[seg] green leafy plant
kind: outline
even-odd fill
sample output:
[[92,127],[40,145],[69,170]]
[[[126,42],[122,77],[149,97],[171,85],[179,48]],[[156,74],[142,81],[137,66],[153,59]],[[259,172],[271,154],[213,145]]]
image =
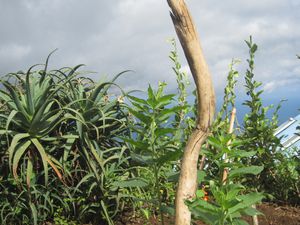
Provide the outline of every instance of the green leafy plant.
[[[241,159],[248,158],[255,155],[255,151],[249,152],[241,150],[243,143],[237,140],[231,135],[223,136],[209,137],[209,144],[213,146],[218,150],[218,154],[214,154],[210,151],[204,151],[204,154],[217,165],[219,173],[219,177],[211,177],[208,175],[206,179],[209,179],[207,190],[209,190],[212,195],[208,197],[208,201],[204,200],[204,192],[202,189],[197,191],[197,197],[191,201],[186,202],[194,217],[203,221],[208,224],[220,225],[227,224],[248,224],[240,218],[243,215],[249,215],[251,216],[260,214],[257,210],[253,209],[252,205],[260,202],[264,196],[260,193],[248,191],[246,186],[242,185],[243,176],[248,175],[257,175],[263,170],[263,166],[245,166],[241,161]],[[225,182],[223,180],[223,172],[225,168],[229,168],[229,174]],[[224,161],[222,158],[226,153],[228,161]]]
[[276,161],[280,158],[280,154],[277,150],[280,146],[280,139],[274,135],[278,122],[278,111],[282,105],[279,104],[273,113],[271,120],[267,116],[267,112],[274,106],[263,107],[262,99],[261,96],[264,91],[260,88],[262,84],[254,80],[254,57],[258,47],[252,40],[251,36],[248,42],[246,41],[249,51],[248,67],[245,78],[245,85],[247,94],[250,99],[245,101],[243,104],[249,108],[249,113],[244,116],[243,132],[240,138],[247,141],[244,146],[247,151],[257,150],[257,154],[249,159],[248,164],[251,165],[264,165],[264,169],[261,174],[254,179],[249,180],[252,187],[262,191],[271,191],[274,187],[275,181],[273,176],[276,166]]
[[[167,182],[167,172],[172,171],[173,165],[181,156],[182,152],[178,147],[180,145],[174,135],[176,130],[172,126],[172,121],[176,112],[179,112],[182,108],[182,106],[171,106],[171,104],[175,95],[171,94],[167,95],[163,94],[165,83],[160,83],[157,91],[154,91],[150,85],[148,88],[148,95],[146,100],[132,96],[128,96],[132,105],[128,110],[137,120],[132,128],[135,133],[132,139],[126,139],[126,142],[131,145],[131,158],[133,161],[141,169],[138,171],[150,171],[145,173],[143,173],[149,186],[152,199],[161,213],[162,224],[164,222],[162,213],[163,199],[162,193]],[[137,176],[141,176],[139,173]]]
[[[3,190],[9,190],[13,195],[4,195],[0,198],[5,203],[1,209],[3,213],[0,224],[20,224],[16,221],[34,221],[35,224],[56,218],[66,221],[90,222],[94,220],[103,221],[113,224],[113,218],[125,204],[127,189],[115,185],[115,182],[129,177],[128,166],[128,152],[124,142],[120,137],[128,135],[128,114],[122,98],[126,94],[120,89],[118,96],[110,92],[112,86],[117,86],[114,82],[122,73],[118,74],[112,81],[97,84],[90,79],[85,77],[85,73],[77,71],[82,65],[71,68],[64,68],[57,70],[47,71],[49,56],[42,70],[34,71],[32,66],[26,73],[20,72],[10,74],[1,81],[5,89],[0,91],[0,123],[1,157],[2,162],[0,176],[3,181]],[[44,196],[45,189],[57,194],[47,194],[47,201],[50,205],[44,206],[45,212],[40,207],[41,203],[37,196]],[[14,197],[18,204],[12,204],[8,201]],[[36,219],[37,212],[40,216]]]
[[239,74],[235,67],[240,61],[236,59],[233,59],[229,66],[229,72],[227,76],[227,83],[225,89],[224,87],[224,92],[223,103],[221,108],[217,115],[213,125],[212,131],[213,133],[218,132],[223,132],[227,133],[229,128],[230,116],[231,111],[235,108],[235,103],[236,99],[235,88],[237,84],[237,80],[236,80],[239,76]]
[[[48,153],[43,143],[49,136],[65,119],[63,115],[64,112],[60,103],[56,98],[57,94],[64,84],[64,82],[60,80],[56,83],[54,74],[49,74],[46,72],[48,63],[48,57],[44,70],[33,72],[30,71],[35,67],[31,67],[26,74],[22,73],[17,73],[9,74],[19,85],[15,85],[5,79],[2,83],[6,90],[0,90],[0,98],[6,102],[6,110],[1,112],[0,117],[4,118],[5,124],[1,132],[7,135],[8,143],[9,163],[9,167],[15,179],[18,179],[18,167],[23,156],[26,160],[27,171],[27,185],[30,186],[30,178],[34,169],[39,162],[43,165],[45,177],[45,183],[48,184],[48,163],[53,169],[59,178],[63,178],[59,169],[61,166],[55,158]],[[67,79],[73,75],[78,66],[66,74]],[[58,140],[60,137],[52,138],[53,142]]]

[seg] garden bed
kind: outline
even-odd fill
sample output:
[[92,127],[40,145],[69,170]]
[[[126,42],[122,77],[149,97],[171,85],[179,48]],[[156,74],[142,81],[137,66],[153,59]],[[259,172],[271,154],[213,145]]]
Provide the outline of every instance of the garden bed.
[[[268,203],[264,203],[257,207],[265,216],[259,216],[259,225],[300,225],[300,207],[295,207],[284,205],[281,206],[279,205]],[[125,215],[115,224],[120,225],[143,225],[147,224],[156,225],[161,225],[159,217],[152,217],[147,223],[144,218],[130,216],[130,213],[125,213]],[[165,224],[168,225],[173,225],[173,219],[167,217]],[[252,218],[250,217],[244,219],[251,225],[252,225]],[[197,222],[194,224],[201,225],[205,225],[201,222]]]

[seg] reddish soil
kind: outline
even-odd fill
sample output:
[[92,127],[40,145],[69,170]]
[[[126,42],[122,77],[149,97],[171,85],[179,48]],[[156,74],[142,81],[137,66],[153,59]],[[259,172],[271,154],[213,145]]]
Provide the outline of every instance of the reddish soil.
[[[284,206],[280,206],[273,204],[265,203],[257,207],[265,216],[258,216],[259,225],[300,225],[300,207]],[[159,218],[152,218],[148,221],[142,218],[134,217],[130,216],[130,213],[128,212],[120,218],[116,225],[160,225]],[[172,218],[166,218],[165,225],[170,225],[174,224]],[[251,225],[252,225],[252,218],[250,217],[244,219]],[[198,221],[194,224],[199,225],[206,225],[200,221]]]
[[[284,206],[280,206],[273,204],[266,204],[266,203],[259,206],[258,205],[258,209],[264,214],[264,216],[260,216],[258,217],[259,223],[259,225],[300,225],[300,208],[298,207]],[[253,224],[251,218],[247,218],[248,223],[252,225]]]

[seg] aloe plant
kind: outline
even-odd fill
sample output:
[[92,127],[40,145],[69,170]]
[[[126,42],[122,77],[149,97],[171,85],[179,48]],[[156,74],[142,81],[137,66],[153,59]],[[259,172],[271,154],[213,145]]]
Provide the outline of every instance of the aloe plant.
[[[125,72],[116,75],[110,82],[97,83],[86,77],[86,73],[77,71],[82,65],[71,68],[66,67],[58,70],[47,71],[50,54],[43,69],[35,71],[37,65],[32,67],[25,73],[21,72],[9,74],[0,81],[4,87],[0,92],[0,124],[1,157],[4,161],[0,176],[5,181],[12,180],[8,188],[14,189],[14,193],[24,200],[17,208],[7,202],[10,197],[6,194],[0,197],[6,205],[0,205],[2,212],[13,216],[1,217],[1,223],[6,224],[15,223],[14,215],[20,219],[20,215],[12,214],[7,210],[9,205],[11,212],[21,212],[27,216],[28,221],[36,223],[53,217],[55,213],[63,218],[89,222],[88,218],[94,217],[95,220],[106,220],[109,224],[113,224],[113,218],[124,205],[127,188],[121,188],[115,184],[120,179],[126,180],[130,175],[128,171],[128,151],[121,137],[128,135],[128,114],[122,99],[125,94],[120,88],[120,96],[114,96],[110,90],[112,86],[117,86],[114,81]],[[47,211],[47,216],[36,220],[36,214],[29,213],[30,211],[42,214],[39,207],[40,201],[36,199],[37,186],[39,190],[47,188],[57,194],[56,187],[63,196],[50,195],[46,198],[58,207],[51,206],[51,211]],[[4,183],[3,190],[7,187],[8,183]]]
[[[6,110],[1,112],[0,117],[4,118],[5,126],[1,129],[2,134],[6,134],[8,141],[9,166],[16,180],[18,177],[18,170],[21,159],[26,157],[27,173],[27,183],[30,187],[30,177],[39,160],[43,165],[45,176],[45,183],[48,184],[48,163],[60,179],[62,179],[62,175],[60,170],[61,166],[57,160],[47,152],[44,143],[49,138],[51,133],[65,120],[63,107],[57,98],[57,94],[63,86],[65,81],[58,80],[56,83],[54,74],[47,73],[48,58],[44,70],[32,72],[33,66],[26,73],[18,73],[8,74],[19,84],[15,85],[7,80],[3,80],[2,83],[6,90],[0,90],[0,96],[1,100],[6,102]],[[71,78],[78,67],[70,71],[66,76],[67,80]],[[51,141],[56,141],[61,137],[51,137]]]
[[[128,132],[127,123],[127,113],[124,109],[124,104],[120,98],[122,97],[111,97],[109,91],[112,85],[117,86],[114,82],[118,77],[128,71],[124,71],[113,78],[110,82],[106,82],[97,84],[86,79],[82,78],[77,78],[70,80],[66,86],[65,90],[69,94],[64,96],[63,101],[67,111],[68,119],[66,126],[62,129],[67,129],[68,134],[77,137],[74,142],[80,155],[84,158],[84,163],[89,167],[89,172],[83,176],[76,189],[76,190],[81,186],[85,187],[85,183],[90,185],[89,191],[90,195],[97,196],[98,201],[97,206],[102,209],[102,216],[112,224],[113,222],[111,217],[115,216],[119,209],[120,197],[120,191],[112,184],[123,176],[128,177],[124,172],[128,159],[125,146],[119,136],[124,136]],[[125,93],[120,88],[122,96],[126,94]],[[68,129],[71,123],[74,129]],[[64,158],[67,159],[66,155]]]

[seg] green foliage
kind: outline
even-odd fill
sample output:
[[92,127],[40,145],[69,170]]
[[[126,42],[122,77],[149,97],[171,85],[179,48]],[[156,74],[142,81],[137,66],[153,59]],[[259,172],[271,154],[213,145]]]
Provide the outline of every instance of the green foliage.
[[[267,116],[267,112],[274,106],[263,107],[261,96],[263,92],[261,88],[261,83],[254,80],[254,56],[258,46],[252,42],[251,36],[249,41],[246,41],[249,51],[250,58],[248,60],[248,69],[245,77],[246,85],[245,85],[247,93],[250,99],[245,101],[244,105],[246,105],[249,109],[249,113],[245,115],[243,127],[244,131],[240,138],[247,141],[244,146],[247,151],[257,150],[257,154],[248,161],[248,165],[264,165],[264,169],[261,174],[254,179],[253,178],[249,179],[249,185],[253,188],[273,194],[280,199],[278,192],[275,187],[282,185],[278,183],[280,174],[278,170],[285,164],[281,164],[284,157],[280,151],[280,139],[275,136],[274,134],[276,130],[278,122],[278,111],[282,105],[280,103],[273,113],[271,120]],[[288,189],[287,185],[284,189]]]
[[[218,225],[229,224],[248,224],[240,218],[244,215],[249,215],[251,216],[260,214],[257,210],[253,209],[251,205],[261,202],[263,197],[262,193],[250,192],[242,183],[244,175],[258,175],[264,168],[260,166],[245,166],[241,160],[253,156],[256,152],[247,152],[239,149],[243,146],[243,142],[236,140],[233,135],[223,135],[221,136],[209,137],[208,143],[217,149],[217,154],[207,150],[203,152],[217,167],[219,176],[212,176],[208,174],[207,179],[209,179],[208,187],[211,194],[207,202],[203,198],[204,194],[202,189],[197,192],[197,197],[191,201],[188,201],[187,204],[192,213],[195,218],[199,219],[208,224],[214,224]],[[223,172],[226,168],[229,174],[226,180],[223,182]],[[222,159],[226,153],[227,160]]]
[[[171,39],[170,41],[173,48],[170,53],[169,57],[174,65],[172,68],[175,74],[177,83],[177,94],[164,94],[165,83],[159,83],[158,88],[156,91],[149,85],[147,93],[147,98],[139,98],[132,95],[128,96],[131,104],[128,109],[135,120],[131,127],[132,139],[125,139],[130,148],[132,165],[135,169],[135,177],[139,177],[139,183],[134,177],[134,184],[136,197],[144,203],[139,206],[143,215],[148,219],[151,215],[155,215],[156,211],[159,211],[161,215],[161,222],[164,223],[163,217],[163,213],[174,214],[174,209],[173,204],[175,197],[175,183],[178,179],[179,160],[181,158],[186,141],[195,124],[194,117],[195,109],[194,105],[190,105],[187,100],[187,88],[189,84],[188,78],[186,73],[182,71],[182,67],[179,61],[175,40]],[[132,184],[129,179],[127,185]]]
[[250,36],[250,40],[246,42],[249,48],[249,52],[250,58],[247,60],[249,68],[247,70],[245,78],[246,83],[245,85],[247,94],[250,98],[250,100],[247,100],[243,103],[249,108],[250,112],[245,115],[243,128],[245,129],[241,138],[249,140],[245,148],[250,151],[256,149],[258,150],[258,158],[252,160],[252,164],[256,164],[263,163],[265,164],[272,163],[272,155],[275,154],[275,150],[280,146],[280,140],[273,135],[277,127],[278,121],[278,111],[282,105],[280,105],[276,108],[271,119],[268,119],[266,114],[270,108],[274,106],[263,107],[262,104],[261,94],[263,93],[263,90],[258,90],[262,84],[254,80],[254,55],[257,49],[257,45],[252,42],[252,38]]
[[184,108],[181,106],[171,106],[171,104],[175,95],[171,94],[167,95],[163,93],[165,85],[164,83],[160,83],[157,91],[154,91],[150,85],[148,88],[148,96],[146,100],[132,96],[128,96],[132,105],[128,110],[137,120],[132,127],[134,134],[133,139],[126,139],[126,142],[131,145],[131,158],[136,166],[140,167],[137,176],[142,177],[146,180],[150,189],[151,200],[158,206],[160,211],[162,208],[162,202],[163,198],[162,193],[166,184],[167,180],[166,172],[172,170],[172,162],[176,162],[181,157],[182,153],[179,142],[175,139],[176,129],[172,127],[172,121],[176,112],[177,113]]
[[[173,48],[169,57],[174,64],[173,68],[178,86],[177,94],[164,94],[166,83],[160,83],[155,91],[149,84],[146,99],[125,92],[115,84],[116,79],[127,71],[122,72],[109,81],[97,83],[87,77],[86,73],[80,72],[81,64],[75,67],[48,71],[49,55],[45,65],[33,66],[26,72],[11,73],[1,79],[0,102],[0,224],[42,224],[48,221],[57,224],[79,224],[90,223],[113,224],[117,214],[125,208],[135,212],[136,208],[147,220],[160,212],[162,225],[164,221],[163,213],[173,214],[176,184],[179,176],[180,161],[187,139],[195,125],[196,108],[187,101],[189,83],[187,74],[182,71],[174,39],[170,41]],[[249,112],[245,117],[241,133],[228,134],[230,113],[235,106],[235,88],[239,74],[235,67],[237,60],[232,60],[229,68],[222,106],[212,128],[212,135],[203,147],[202,154],[206,156],[204,171],[198,171],[199,186],[204,185],[209,195],[202,189],[197,190],[197,197],[187,203],[195,218],[199,218],[208,224],[246,224],[240,219],[242,215],[256,215],[260,213],[251,207],[262,200],[263,196],[257,190],[273,195],[278,200],[299,204],[299,177],[300,171],[299,148],[292,154],[286,154],[286,150],[279,151],[280,139],[274,137],[274,132],[277,127],[279,104],[270,120],[266,115],[273,106],[263,107],[261,83],[254,80],[254,60],[257,47],[250,38],[246,43],[249,49],[248,67],[245,78],[246,91],[249,99],[243,103],[249,108]],[[222,179],[224,170],[229,172],[226,182]]]
[[[47,71],[49,56],[42,70],[32,71],[36,67],[32,67],[25,73],[21,72],[8,74],[1,82],[5,88],[0,91],[0,100],[2,105],[0,109],[1,170],[0,175],[2,180],[1,187],[1,193],[10,193],[1,195],[0,211],[2,211],[1,224],[35,223],[40,223],[55,217],[59,222],[76,220],[83,222],[99,221],[104,220],[109,224],[113,224],[113,218],[124,205],[126,201],[125,197],[129,190],[116,186],[115,182],[129,178],[131,174],[127,171],[129,154],[125,145],[120,136],[128,135],[128,114],[122,99],[125,94],[121,89],[119,97],[113,97],[110,90],[115,80],[123,73],[119,74],[111,81],[98,84],[83,76],[78,70],[82,65],[71,68],[64,68],[57,70]],[[13,204],[10,199],[14,199]]]
[[186,140],[191,132],[192,129],[195,125],[195,121],[192,117],[191,113],[192,111],[195,115],[195,108],[193,104],[191,107],[187,101],[187,89],[190,84],[188,77],[186,72],[182,71],[182,67],[179,58],[175,39],[171,39],[170,41],[172,45],[173,49],[170,53],[169,58],[170,58],[174,65],[172,68],[176,76],[178,94],[177,97],[177,103],[179,106],[183,106],[183,108],[177,112],[176,111],[175,118],[175,122],[174,127],[178,129],[177,135],[176,133],[177,138],[184,137],[184,140]]
[[252,207],[252,205],[261,201],[263,196],[258,193],[238,194],[246,188],[243,185],[233,184],[218,186],[212,180],[209,186],[215,201],[211,203],[203,200],[200,196],[191,202],[187,203],[194,217],[200,219],[207,224],[217,225],[230,224],[248,224],[243,220],[241,218],[242,215],[247,215],[251,216],[255,215],[259,215],[260,213]]
[[273,185],[274,185],[272,189],[267,192],[272,194],[275,199],[273,200],[283,202],[287,202],[294,205],[298,205],[300,202],[300,188],[299,190],[300,184],[300,152],[298,148],[290,149],[284,149],[282,148],[276,159],[275,166],[273,169],[274,172],[270,174],[274,180]]
[[221,108],[217,115],[213,125],[212,131],[215,132],[227,132],[229,128],[230,113],[235,106],[236,95],[235,92],[235,87],[237,83],[237,80],[236,80],[239,75],[238,71],[236,70],[235,70],[234,66],[238,64],[240,62],[239,60],[235,60],[233,59],[229,66],[229,72],[227,76],[227,84],[225,88],[224,87],[224,92],[223,103]]
[[[61,178],[61,174],[58,169],[61,165],[52,159],[52,156],[46,153],[45,148],[42,143],[43,139],[49,137],[49,134],[56,128],[66,119],[63,115],[61,103],[57,101],[56,96],[59,91],[67,80],[72,78],[76,68],[66,75],[68,78],[64,81],[55,83],[55,74],[48,74],[44,72],[47,68],[47,62],[43,71],[30,72],[34,67],[30,68],[27,73],[17,73],[8,75],[18,82],[17,86],[5,80],[2,83],[6,90],[1,90],[0,95],[1,100],[6,101],[6,110],[0,114],[3,119],[4,117],[5,127],[1,127],[2,132],[7,134],[7,138],[14,137],[7,143],[9,146],[8,150],[9,158],[9,167],[17,181],[18,177],[17,172],[22,157],[26,155],[27,173],[27,183],[30,187],[30,177],[33,172],[33,165],[40,159],[44,168],[45,176],[45,184],[48,184],[48,163]],[[58,137],[55,137],[52,142],[58,141]]]
[[35,184],[28,189],[26,183],[17,185],[13,178],[9,178],[0,182],[0,188],[1,192],[0,197],[1,201],[0,206],[1,210],[1,214],[0,218],[1,224],[39,224],[45,221],[50,220],[53,215],[55,211],[59,206],[64,208],[65,212],[72,215],[72,209],[69,204],[66,204],[64,200],[64,196],[68,196],[70,194],[67,189],[58,184],[61,182],[55,177],[50,177],[52,178],[47,187],[43,185]]
[[58,208],[54,214],[54,223],[58,225],[76,225],[78,224],[74,221],[69,221],[63,214],[62,216],[63,210],[62,208]]
[[[177,87],[177,104],[183,108],[175,113],[174,123],[172,127],[176,129],[175,135],[175,139],[180,140],[181,145],[180,148],[184,148],[187,140],[192,131],[195,126],[196,121],[195,117],[197,112],[196,111],[196,107],[197,101],[195,98],[195,104],[191,105],[188,103],[187,98],[188,94],[187,89],[189,88],[190,84],[188,77],[188,74],[184,71],[182,71],[182,67],[179,58],[175,39],[171,39],[171,43],[173,48],[170,53],[169,57],[174,65],[172,68],[174,72],[176,77]],[[195,93],[196,89],[194,92]]]

